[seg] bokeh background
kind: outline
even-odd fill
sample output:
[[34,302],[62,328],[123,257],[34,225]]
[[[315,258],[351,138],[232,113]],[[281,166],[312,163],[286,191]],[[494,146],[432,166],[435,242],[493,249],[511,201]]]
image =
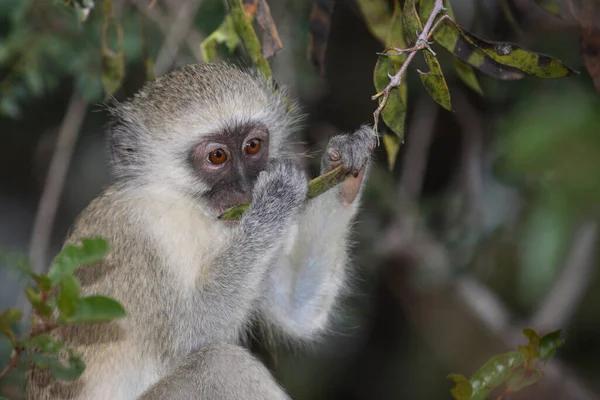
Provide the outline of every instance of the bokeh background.
[[[578,25],[569,18],[559,19],[543,11],[530,0],[452,0],[458,23],[487,39],[511,41],[559,58],[582,74],[555,80],[531,78],[506,83],[478,74],[485,96],[473,93],[454,76],[450,58],[438,47],[456,111],[444,111],[427,96],[417,76],[418,62],[408,71],[409,105],[406,140],[393,173],[388,170],[384,150],[379,148],[355,231],[351,290],[330,334],[314,347],[291,350],[284,347],[263,357],[282,383],[296,399],[450,399],[448,373],[471,374],[490,357],[527,342],[520,330],[527,326],[543,333],[562,328],[567,343],[544,369],[542,382],[511,398],[544,399],[600,399],[600,279],[597,254],[600,193],[600,97],[581,61]],[[82,25],[56,0],[0,0],[0,177],[0,245],[4,252],[30,254],[37,264],[47,265],[56,253],[78,213],[111,182],[103,134],[108,120],[100,102],[101,0]],[[381,45],[370,33],[354,0],[336,1],[323,78],[318,75],[306,57],[311,0],[271,0],[271,10],[285,48],[273,60],[274,75],[300,101],[307,118],[298,140],[306,143],[312,156],[306,160],[314,176],[322,148],[329,137],[371,121],[375,107],[372,73]],[[200,42],[220,24],[226,11],[221,0],[158,0],[145,23],[147,54],[155,61],[158,74],[198,59]],[[144,45],[140,31],[140,12],[150,1],[112,0],[114,13],[123,25],[127,75],[123,86],[114,96],[120,100],[132,95],[145,82]],[[51,158],[62,149],[66,156],[57,161],[68,167],[55,220],[44,219],[51,231],[47,254],[39,254],[44,239],[31,237],[48,173],[58,169]],[[17,305],[25,281],[8,257],[0,261],[0,309]],[[19,371],[0,383],[0,396],[21,399]],[[72,156],[67,142],[57,142],[60,131],[74,131]],[[8,342],[0,337],[0,366],[9,358]],[[91,101],[88,107],[78,107],[81,98]],[[237,51],[227,57],[238,59],[245,56]],[[45,190],[61,190],[60,181]]]

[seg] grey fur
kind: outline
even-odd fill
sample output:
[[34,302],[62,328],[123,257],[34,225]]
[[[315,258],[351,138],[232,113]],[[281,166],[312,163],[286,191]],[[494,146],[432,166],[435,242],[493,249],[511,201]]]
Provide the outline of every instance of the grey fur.
[[[77,273],[82,283],[82,295],[105,294],[122,302],[129,316],[119,321],[68,328],[64,341],[82,355],[88,368],[77,382],[57,382],[44,370],[28,369],[27,399],[43,399],[159,399],[284,399],[288,397],[264,367],[242,345],[252,322],[260,319],[272,335],[313,342],[326,331],[341,292],[346,285],[347,240],[360,199],[347,206],[340,201],[339,187],[306,202],[307,176],[290,158],[288,139],[294,125],[280,96],[258,77],[226,64],[187,66],[147,85],[134,99],[115,108],[116,120],[110,142],[117,181],[81,213],[66,243],[78,243],[83,237],[104,236],[111,242],[111,253],[98,265],[80,268]],[[233,125],[260,120],[270,131],[268,167],[258,177],[252,191],[253,203],[239,223],[218,221],[201,199],[212,187],[190,171],[187,155],[197,140]],[[357,135],[333,137],[330,144],[341,152],[344,167],[353,172],[369,166],[369,128],[361,128]],[[324,170],[333,167],[325,159]]]

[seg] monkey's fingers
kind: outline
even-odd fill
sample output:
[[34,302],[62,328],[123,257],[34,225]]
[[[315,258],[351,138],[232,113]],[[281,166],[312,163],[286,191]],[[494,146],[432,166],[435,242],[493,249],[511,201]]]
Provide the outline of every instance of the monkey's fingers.
[[[341,165],[327,173],[313,179],[309,183],[307,197],[312,198],[316,197],[342,182],[347,177],[348,172],[343,170]],[[218,219],[225,220],[239,220],[250,205],[250,203],[246,203],[230,208],[219,216]]]
[[365,168],[363,168],[355,175],[350,174],[344,181],[341,186],[340,194],[342,201],[345,205],[349,205],[353,203],[358,194],[360,190],[363,179],[364,178]]

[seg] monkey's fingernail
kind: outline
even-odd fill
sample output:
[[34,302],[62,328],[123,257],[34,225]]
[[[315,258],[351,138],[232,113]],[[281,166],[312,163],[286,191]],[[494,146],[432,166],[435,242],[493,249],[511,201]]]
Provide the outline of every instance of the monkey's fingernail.
[[336,150],[332,148],[329,148],[327,151],[328,156],[330,160],[331,161],[336,162],[334,161],[339,161],[341,158],[341,154]]

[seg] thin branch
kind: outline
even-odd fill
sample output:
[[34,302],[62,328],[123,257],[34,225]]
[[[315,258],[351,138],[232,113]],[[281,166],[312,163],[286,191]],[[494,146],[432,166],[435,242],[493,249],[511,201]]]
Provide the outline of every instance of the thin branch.
[[457,90],[453,95],[453,100],[456,111],[455,116],[460,127],[463,139],[462,144],[459,176],[466,198],[466,209],[468,212],[469,229],[474,229],[480,227],[482,216],[483,182],[482,170],[484,122],[474,107],[469,101],[466,94],[461,90]]
[[[430,45],[428,41],[432,33],[439,24],[439,20],[434,26],[434,22],[437,17],[444,9],[443,4],[443,0],[436,0],[432,11],[422,31],[419,35],[413,47],[406,49],[389,48],[385,50],[393,49],[398,52],[395,54],[386,54],[389,56],[402,55],[400,54],[410,53],[402,65],[398,72],[394,76],[389,75],[390,82],[382,91],[372,96],[372,100],[375,100],[382,96],[384,97],[375,112],[373,113],[375,125],[376,127],[379,120],[379,115],[387,103],[388,98],[392,89],[396,88],[401,85],[403,76],[419,50],[430,49]],[[440,21],[445,17],[444,15]]]
[[9,363],[0,373],[0,380],[1,380],[13,369],[17,367],[19,360],[18,355],[13,355],[10,359]]
[[160,76],[167,72],[172,65],[179,51],[181,44],[188,36],[193,27],[194,19],[202,1],[194,0],[188,0],[181,4],[167,34],[164,42],[156,58],[155,69],[156,76]]
[[[32,270],[37,273],[43,273],[57,210],[76,141],[86,114],[87,102],[75,92],[69,102],[66,113],[61,125],[41,197],[39,203],[34,223],[28,254]],[[24,294],[21,295],[17,303],[26,316],[30,313],[30,306]]]
[[403,194],[408,196],[412,201],[417,201],[420,197],[427,165],[429,151],[434,135],[435,125],[439,109],[429,96],[422,95],[419,99],[416,105],[413,119],[409,131],[409,136],[411,140],[407,141],[407,146],[404,158],[402,172],[399,185]]
[[557,327],[564,327],[572,316],[591,281],[590,276],[595,265],[596,247],[598,239],[598,223],[594,221],[588,221],[579,228],[572,241],[571,250],[565,261],[565,266],[560,277],[556,279],[553,287],[532,318],[532,326],[539,330],[545,330]]
[[[145,0],[130,0],[132,4],[142,12],[146,12],[149,19],[153,21],[166,36],[170,30],[171,24],[168,17],[157,8],[159,7],[150,7]],[[184,39],[189,50],[197,61],[202,61],[203,59],[200,46],[204,36],[195,29],[190,29]],[[156,2],[152,1],[150,5]]]

